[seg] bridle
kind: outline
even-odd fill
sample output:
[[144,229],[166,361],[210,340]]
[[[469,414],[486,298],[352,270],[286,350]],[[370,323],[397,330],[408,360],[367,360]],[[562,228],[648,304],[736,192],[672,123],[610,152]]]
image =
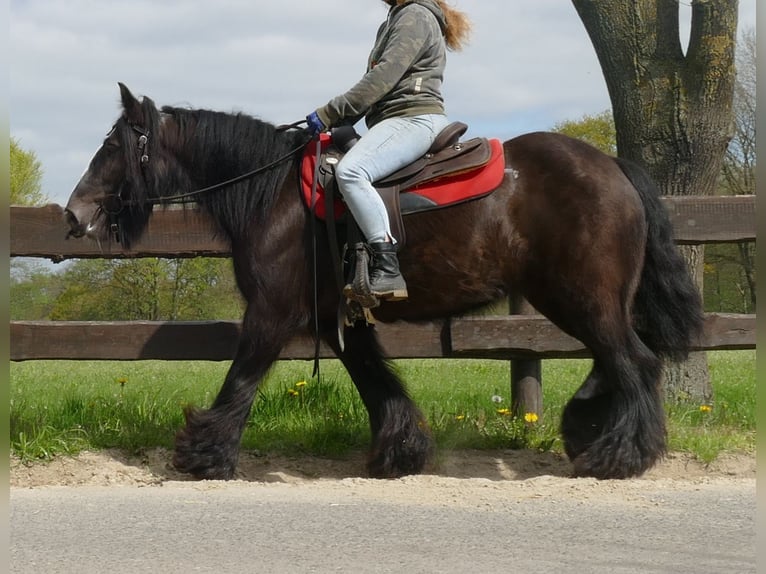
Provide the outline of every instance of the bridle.
[[[273,168],[305,149],[310,140],[308,140],[269,163],[235,177],[216,184],[181,194],[159,198],[150,198],[141,203],[151,205],[175,203],[182,204],[193,202],[194,198],[211,191],[217,190],[250,178]],[[312,376],[319,376],[320,334],[318,307],[317,254],[317,241],[316,218],[311,217],[314,286],[313,293],[315,341],[314,367]],[[109,195],[99,204],[98,209],[106,214],[109,224],[109,230],[114,236],[116,242],[120,243],[119,215],[126,206],[138,204],[133,200],[125,201],[121,196],[121,190]],[[137,143],[138,158],[144,185],[148,189],[145,168],[150,162],[149,149],[150,131],[134,123],[128,123],[129,127],[138,134]],[[311,137],[316,143],[316,156],[314,177],[312,182],[311,207],[313,212],[317,197],[318,173],[320,162],[321,145],[319,137],[315,134]],[[284,131],[295,128],[307,122],[305,119],[289,124],[277,126],[277,131]],[[339,284],[339,290],[343,286]]]
[[[274,168],[304,149],[308,142],[304,142],[267,164],[227,180],[209,186],[184,193],[170,196],[148,198],[140,203],[144,205],[177,204],[193,203],[200,195],[212,191],[218,190],[253,177]],[[121,190],[108,195],[99,203],[98,210],[104,213],[108,217],[110,231],[119,243],[119,215],[126,206],[137,205],[136,201],[123,199]],[[147,187],[145,168],[150,163],[149,148],[150,131],[135,123],[128,123],[129,127],[139,135],[136,142],[140,166],[145,187]],[[277,126],[277,131],[284,131],[295,128],[307,122],[305,120],[301,120],[288,124]]]

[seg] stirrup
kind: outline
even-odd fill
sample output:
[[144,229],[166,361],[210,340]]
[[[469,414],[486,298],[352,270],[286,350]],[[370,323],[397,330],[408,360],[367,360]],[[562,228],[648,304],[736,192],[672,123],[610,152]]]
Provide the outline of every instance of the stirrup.
[[369,270],[369,259],[370,257],[367,246],[361,242],[356,244],[355,249],[355,273],[352,281],[344,286],[343,291],[343,295],[348,299],[356,302],[364,308],[374,308],[380,305],[380,300],[371,292]]

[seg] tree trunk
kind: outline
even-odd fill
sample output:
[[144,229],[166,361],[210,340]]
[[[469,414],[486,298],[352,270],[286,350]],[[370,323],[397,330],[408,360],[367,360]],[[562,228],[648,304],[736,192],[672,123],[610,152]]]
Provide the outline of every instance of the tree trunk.
[[[732,104],[735,75],[735,48],[738,0],[692,0],[692,19],[689,46],[684,55],[679,34],[679,6],[677,0],[572,0],[597,53],[609,92],[615,121],[618,154],[644,166],[653,177],[664,195],[712,195],[716,190],[727,145],[732,135]],[[666,367],[666,391],[670,397],[708,401],[712,396],[705,354],[695,353],[687,364]],[[704,250],[700,245],[682,250],[697,283],[701,287]]]

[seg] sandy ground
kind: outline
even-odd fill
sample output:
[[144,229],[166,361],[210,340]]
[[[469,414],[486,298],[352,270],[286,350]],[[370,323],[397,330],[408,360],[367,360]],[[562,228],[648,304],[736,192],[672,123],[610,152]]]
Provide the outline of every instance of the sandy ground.
[[[586,488],[598,481],[591,479],[571,479],[571,466],[565,456],[527,451],[500,450],[496,451],[452,451],[440,453],[424,474],[395,481],[380,481],[366,478],[362,454],[341,460],[312,457],[291,458],[282,456],[261,455],[245,452],[241,453],[236,482],[253,483],[257,482],[303,485],[329,484],[358,486],[368,483],[375,489],[385,488],[385,484],[404,481],[411,486],[417,486],[418,496],[428,496],[429,486],[437,493],[444,484],[484,485],[488,482],[524,484],[528,483],[545,484],[546,490],[571,492],[573,488]],[[73,457],[56,457],[51,461],[26,464],[12,457],[10,463],[10,484],[12,488],[31,488],[57,486],[159,486],[169,482],[191,482],[187,476],[176,472],[170,464],[172,453],[164,449],[153,449],[135,457],[119,451],[85,452]],[[621,489],[629,491],[642,484],[660,482],[685,488],[702,483],[748,482],[756,477],[756,455],[725,455],[707,466],[684,454],[670,453],[665,460],[638,480],[608,481],[610,494],[618,494]]]

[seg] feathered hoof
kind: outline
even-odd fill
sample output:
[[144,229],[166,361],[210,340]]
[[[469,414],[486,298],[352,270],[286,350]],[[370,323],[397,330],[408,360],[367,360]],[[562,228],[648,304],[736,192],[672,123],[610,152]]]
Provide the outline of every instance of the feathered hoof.
[[234,478],[238,460],[239,448],[238,442],[232,443],[228,440],[220,440],[207,423],[205,416],[206,411],[190,410],[186,413],[187,425],[176,434],[175,449],[172,464],[177,471],[190,475],[198,480],[229,480]]
[[190,453],[176,447],[176,451],[173,458],[172,463],[173,467],[179,472],[187,474],[198,480],[230,480],[234,478],[236,468],[236,464],[221,463],[215,460],[220,457],[213,457],[199,453]]
[[578,477],[591,477],[603,480],[614,479],[626,479],[639,477],[656,465],[664,456],[665,448],[664,441],[660,441],[653,445],[643,445],[639,447],[632,441],[620,440],[615,437],[605,436],[574,457],[570,457],[574,468],[574,475]]
[[368,459],[367,468],[370,478],[398,478],[404,476],[418,474],[422,472],[430,458],[433,450],[432,440],[427,433],[418,428],[415,432],[409,433],[405,436],[400,435],[390,437],[386,440],[378,440],[376,445],[371,451]]

